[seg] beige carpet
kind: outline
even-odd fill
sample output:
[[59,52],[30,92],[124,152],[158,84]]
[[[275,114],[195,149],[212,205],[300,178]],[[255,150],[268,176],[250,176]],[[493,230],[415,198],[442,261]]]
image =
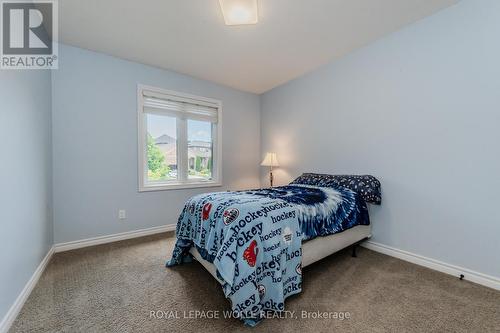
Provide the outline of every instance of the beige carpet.
[[[237,319],[185,319],[183,313],[192,310],[229,310],[229,304],[216,280],[197,262],[169,269],[164,268],[165,259],[170,256],[173,245],[172,233],[153,236],[56,254],[29,298],[12,328],[12,332],[229,332],[237,331],[270,332],[433,332],[500,332],[500,292],[477,285],[361,248],[357,258],[351,258],[349,251],[343,251],[304,269],[303,293],[287,299],[286,310],[296,311],[297,319],[267,319],[253,329],[244,327]],[[350,319],[301,319],[301,311],[349,312]],[[150,311],[177,311],[178,319],[150,319]]]

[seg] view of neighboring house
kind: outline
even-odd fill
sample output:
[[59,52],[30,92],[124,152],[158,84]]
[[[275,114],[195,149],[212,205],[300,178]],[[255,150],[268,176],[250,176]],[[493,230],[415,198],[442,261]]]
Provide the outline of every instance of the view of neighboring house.
[[210,169],[210,160],[212,156],[212,143],[204,141],[189,141],[188,144],[188,161],[189,169],[197,171],[203,170]]
[[177,170],[177,148],[176,139],[166,134],[164,134],[154,140],[157,147],[161,150],[165,157],[165,161],[166,165],[170,167],[171,170]]
[[[212,143],[204,141],[188,141],[188,158],[189,176],[200,176],[204,178],[211,173]],[[177,144],[176,139],[166,134],[156,137],[155,142],[156,146],[161,150],[165,157],[165,163],[172,171],[177,170]]]

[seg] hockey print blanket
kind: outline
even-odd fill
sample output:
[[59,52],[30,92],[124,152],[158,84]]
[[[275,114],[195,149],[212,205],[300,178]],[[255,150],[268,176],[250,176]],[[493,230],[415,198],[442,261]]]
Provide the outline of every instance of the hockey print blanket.
[[296,210],[290,203],[280,199],[248,192],[222,192],[199,195],[191,198],[185,205],[178,222],[176,230],[177,240],[171,260],[167,262],[167,266],[173,266],[182,263],[188,255],[188,250],[195,245],[202,257],[215,265],[225,294],[231,301],[233,313],[250,325],[254,325],[270,311],[283,311],[286,297],[301,292],[301,244],[302,238]]

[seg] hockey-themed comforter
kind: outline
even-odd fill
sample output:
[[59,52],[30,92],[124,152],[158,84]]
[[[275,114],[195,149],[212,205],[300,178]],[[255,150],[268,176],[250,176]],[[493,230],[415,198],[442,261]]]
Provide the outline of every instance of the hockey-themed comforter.
[[302,241],[339,232],[360,224],[370,224],[365,203],[356,193],[346,188],[320,187],[308,185],[289,185],[280,187],[247,191],[212,193],[195,196],[187,201],[179,218],[176,230],[177,240],[171,260],[167,261],[167,266],[173,266],[189,260],[189,249],[194,245],[204,259],[214,264],[225,294],[231,300],[233,313],[250,325],[254,325],[270,311],[283,311],[286,297],[300,292],[302,280],[301,261],[301,245]]

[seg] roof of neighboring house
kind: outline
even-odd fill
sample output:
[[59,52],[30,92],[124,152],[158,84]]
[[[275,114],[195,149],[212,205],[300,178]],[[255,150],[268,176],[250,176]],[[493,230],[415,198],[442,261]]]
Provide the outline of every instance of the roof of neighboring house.
[[188,143],[188,147],[192,147],[207,148],[211,148],[212,144],[211,142],[201,141],[191,141],[189,142]]
[[156,144],[168,144],[175,143],[176,141],[176,139],[166,134],[164,134],[159,137],[156,138],[155,141]]
[[[176,139],[166,134],[163,134],[155,139],[155,144],[161,145],[164,144],[174,144],[176,143]],[[188,143],[188,147],[209,148],[211,148],[212,144],[211,142],[203,141],[189,141]]]

